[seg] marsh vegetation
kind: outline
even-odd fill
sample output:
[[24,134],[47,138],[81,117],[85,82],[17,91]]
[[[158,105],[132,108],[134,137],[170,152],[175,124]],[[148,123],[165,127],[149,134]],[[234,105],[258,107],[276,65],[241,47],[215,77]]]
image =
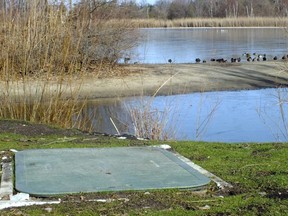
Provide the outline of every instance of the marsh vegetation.
[[228,27],[287,27],[288,21],[287,17],[234,17],[222,18],[210,18],[205,17],[203,18],[179,18],[170,20],[168,19],[132,19],[131,22],[135,27],[142,28],[154,28],[158,27],[163,28],[184,27],[214,27],[219,28]]
[[[73,127],[79,114],[85,105],[85,100],[79,101],[78,92],[81,87],[81,77],[86,73],[91,73],[99,77],[121,75],[122,69],[117,66],[117,62],[129,54],[129,50],[136,44],[137,35],[129,23],[108,23],[109,16],[102,11],[109,10],[110,4],[101,2],[91,4],[87,1],[75,6],[70,0],[65,6],[64,2],[51,4],[47,1],[37,0],[25,1],[1,1],[0,8],[0,70],[1,90],[0,95],[2,102],[0,108],[0,118],[9,119],[21,119],[36,122],[56,124],[65,127]],[[77,84],[72,84],[71,80],[78,80]],[[63,94],[64,90],[70,94]],[[78,122],[78,126],[85,125]]]

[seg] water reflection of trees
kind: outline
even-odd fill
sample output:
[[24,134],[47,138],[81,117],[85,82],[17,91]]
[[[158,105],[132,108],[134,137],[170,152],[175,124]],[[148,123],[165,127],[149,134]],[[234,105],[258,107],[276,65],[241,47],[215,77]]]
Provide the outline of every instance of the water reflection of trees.
[[105,133],[112,134],[118,133],[110,119],[112,119],[120,133],[132,133],[132,128],[126,123],[131,121],[129,115],[125,109],[122,102],[118,100],[114,100],[112,101],[104,102],[98,101],[94,101],[88,102],[86,107],[83,110],[80,116],[79,120],[81,119],[87,130],[95,132]]
[[158,101],[148,97],[149,98],[133,99],[90,101],[87,104],[76,121],[81,122],[82,126],[81,128],[85,128],[89,131],[111,134],[115,134],[119,133],[122,134],[126,133],[135,135],[139,137],[143,137],[151,139],[170,139],[175,136],[175,121],[174,116],[175,107],[170,104],[165,103],[165,99]]

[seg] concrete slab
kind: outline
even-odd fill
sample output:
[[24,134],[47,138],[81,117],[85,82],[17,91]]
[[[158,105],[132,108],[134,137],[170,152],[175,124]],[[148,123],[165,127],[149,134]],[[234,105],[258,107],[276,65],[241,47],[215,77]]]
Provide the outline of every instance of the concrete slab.
[[166,188],[178,188],[198,190],[206,186],[210,181],[210,179],[193,168],[170,151],[159,147],[151,146],[149,147],[130,147],[108,148],[92,148],[70,149],[41,149],[20,151],[15,154],[15,172],[16,184],[15,186],[18,191],[38,196],[45,196],[84,192],[112,191],[131,190],[163,189]]

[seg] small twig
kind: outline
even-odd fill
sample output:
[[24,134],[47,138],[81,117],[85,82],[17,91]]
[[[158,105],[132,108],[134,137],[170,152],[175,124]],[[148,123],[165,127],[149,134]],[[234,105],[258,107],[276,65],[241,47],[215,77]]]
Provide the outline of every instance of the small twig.
[[75,140],[77,138],[69,138],[65,137],[60,139],[47,143],[42,145],[50,145],[55,143],[59,143],[68,142]]
[[247,167],[258,166],[262,166],[268,164],[266,163],[262,163],[258,164],[250,164],[240,167],[240,169],[242,169]]
[[216,200],[205,200],[191,201],[186,201],[189,203],[196,203],[209,202],[216,202],[220,200],[218,199],[214,199]]
[[170,80],[175,76],[180,73],[178,72],[168,78],[164,83],[163,81],[163,83],[155,92],[152,97],[155,97],[162,87],[166,85],[166,83]]
[[120,134],[120,133],[114,122],[112,118],[110,116],[110,120],[118,134],[119,136]]

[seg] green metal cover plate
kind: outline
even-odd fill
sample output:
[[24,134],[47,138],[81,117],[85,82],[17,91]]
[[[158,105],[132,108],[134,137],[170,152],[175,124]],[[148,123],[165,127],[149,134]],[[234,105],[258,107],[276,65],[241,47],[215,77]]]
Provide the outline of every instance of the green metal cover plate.
[[181,188],[198,189],[208,184],[211,180],[203,175],[181,160],[176,155],[169,151],[158,147],[120,147],[118,148],[107,148],[41,149],[20,151],[15,154],[15,186],[18,191],[39,196],[46,196],[85,192],[113,191],[130,190],[141,190],[171,188]]

